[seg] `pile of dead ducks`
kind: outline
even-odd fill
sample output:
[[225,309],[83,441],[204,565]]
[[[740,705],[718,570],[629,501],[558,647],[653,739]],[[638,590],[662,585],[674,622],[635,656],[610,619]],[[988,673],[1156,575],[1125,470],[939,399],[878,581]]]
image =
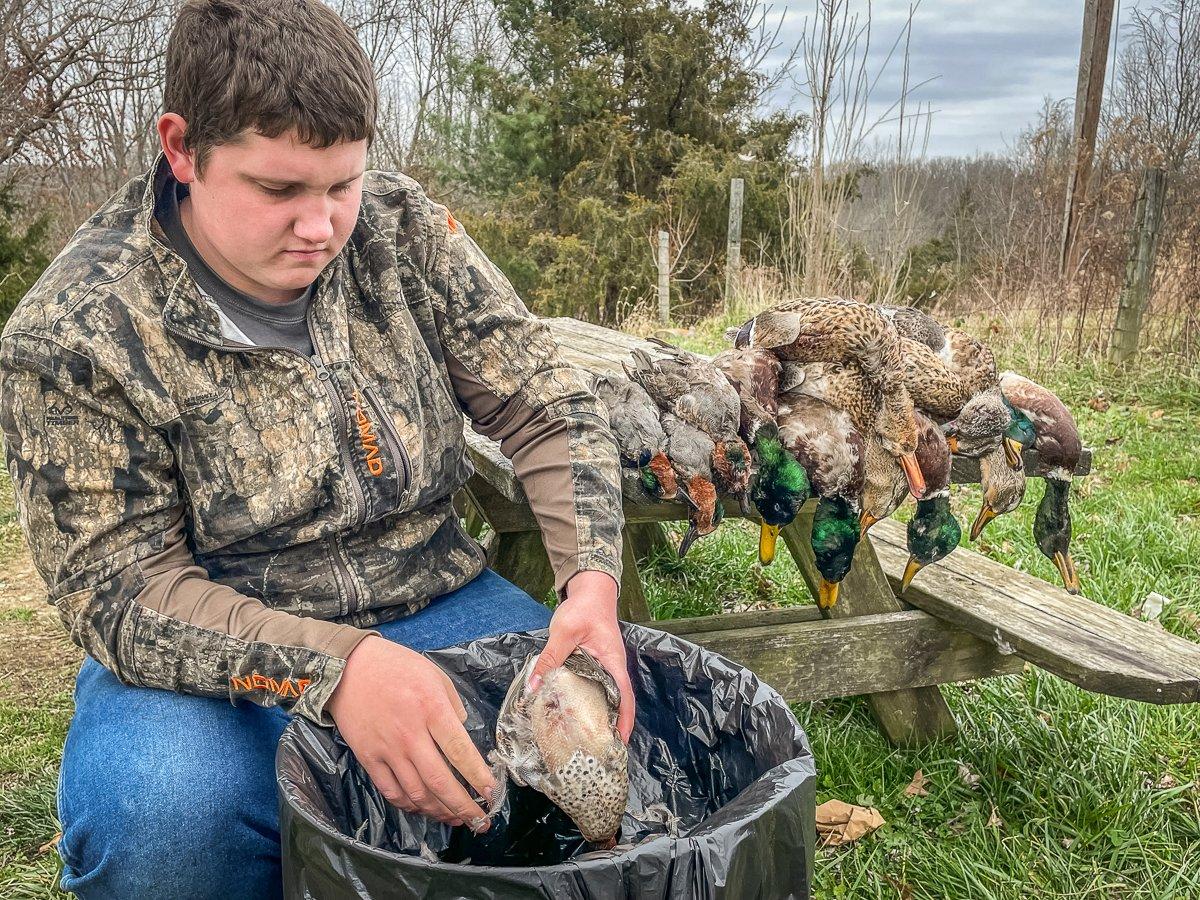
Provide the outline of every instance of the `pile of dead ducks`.
[[856,546],[876,522],[892,514],[911,493],[917,505],[907,527],[908,564],[901,583],[905,589],[922,567],[938,562],[958,546],[962,532],[949,503],[953,455],[978,459],[985,500],[969,532],[974,541],[992,519],[1018,508],[1026,488],[1023,450],[1033,448],[1045,487],[1032,527],[1039,550],[1055,563],[1069,592],[1079,593],[1080,583],[1071,556],[1070,487],[1083,448],[1071,412],[1052,392],[1015,372],[997,372],[994,355],[982,342],[912,307],[888,307],[839,298],[799,298],[780,303],[726,333],[734,345],[711,360],[656,340],[654,353],[635,349],[625,375],[594,376],[593,389],[607,407],[623,463],[651,497],[685,503],[690,524],[678,551],[682,557],[697,538],[715,531],[724,515],[721,497],[735,497],[745,514],[760,517],[759,562],[771,563],[780,531],[795,519],[807,501],[816,498],[809,541],[820,578],[817,603],[830,608],[852,564]]

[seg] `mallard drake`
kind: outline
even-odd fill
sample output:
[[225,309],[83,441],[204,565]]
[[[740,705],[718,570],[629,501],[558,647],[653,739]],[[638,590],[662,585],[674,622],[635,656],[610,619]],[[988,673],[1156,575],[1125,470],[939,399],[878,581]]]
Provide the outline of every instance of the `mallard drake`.
[[660,410],[652,398],[639,384],[618,375],[593,375],[592,390],[605,406],[608,412],[611,429],[618,445],[622,466],[639,470],[641,484],[651,495],[661,499],[678,499],[678,481],[665,453],[666,437],[660,421]]
[[1015,469],[1009,464],[1004,448],[1000,447],[980,460],[981,483],[984,493],[983,504],[971,527],[970,536],[972,541],[977,541],[985,526],[993,519],[1016,509],[1023,498],[1026,487],[1026,479],[1023,467]]
[[917,508],[907,527],[906,536],[910,554],[902,579],[902,592],[907,589],[915,575],[924,567],[941,560],[957,547],[961,536],[961,528],[950,508],[950,485],[952,462],[949,445],[940,427],[931,419],[918,412],[919,440],[917,453],[920,464],[927,477],[929,489],[928,496],[917,501]]
[[812,493],[806,472],[781,441],[776,420],[779,406],[781,363],[770,351],[735,347],[722,352],[712,359],[714,366],[720,370],[737,391],[741,402],[740,435],[749,445],[757,465],[749,496],[762,518],[759,543],[759,558],[762,565],[773,562],[779,531],[792,522]]
[[759,314],[742,325],[733,335],[735,347],[755,347],[770,350],[784,362],[854,363],[865,378],[879,390],[882,400],[881,424],[877,428],[886,451],[894,455],[903,467],[915,496],[923,496],[925,485],[914,455],[916,444],[916,427],[912,416],[913,404],[905,385],[896,329],[875,307],[855,301],[838,298],[797,298],[780,304]]
[[1072,533],[1069,500],[1072,477],[1082,454],[1082,445],[1074,419],[1068,408],[1052,392],[1033,381],[1014,372],[1003,372],[999,378],[1001,390],[1008,403],[1026,417],[1035,432],[1034,445],[1039,457],[1039,473],[1044,477],[1045,489],[1035,514],[1033,533],[1040,551],[1055,563],[1067,590],[1074,594],[1080,592],[1080,581],[1069,550]]
[[860,535],[859,516],[864,478],[864,442],[847,412],[809,396],[793,393],[781,394],[778,417],[779,435],[784,445],[804,467],[813,490],[820,499],[815,510],[810,540],[820,578],[817,601],[824,610],[836,603],[840,582],[849,571]]

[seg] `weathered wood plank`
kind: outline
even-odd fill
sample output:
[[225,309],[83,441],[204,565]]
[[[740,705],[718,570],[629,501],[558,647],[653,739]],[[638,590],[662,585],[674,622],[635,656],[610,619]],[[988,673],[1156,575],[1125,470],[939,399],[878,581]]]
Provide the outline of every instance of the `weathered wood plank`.
[[[1200,702],[1200,646],[1080,596],[1072,596],[1058,586],[1030,576],[961,547],[941,562],[922,570],[903,597],[907,602],[997,645],[1008,645],[1021,657],[1088,690],[1155,703]],[[880,522],[871,531],[875,546],[890,581],[898,587],[908,554],[905,547],[903,525],[893,521]]]
[[[883,692],[871,691],[868,701],[881,729],[890,742],[898,746],[918,746],[956,733],[957,725],[935,682],[928,682],[931,686],[912,686],[899,681],[894,689]],[[837,604],[821,613],[827,618],[840,620],[903,611],[903,607],[890,588],[869,540],[860,542],[850,571],[842,583]],[[782,536],[813,596],[817,595],[818,575],[809,539],[815,503],[810,501],[793,522],[782,530]],[[833,655],[829,653],[828,644],[823,657]]]
[[[1000,654],[994,646],[922,612],[907,610],[837,619],[813,619],[809,616],[783,616],[768,624],[711,629],[708,622],[693,619],[655,622],[653,627],[669,631],[719,653],[748,668],[792,702],[862,694],[895,698],[926,692],[938,694],[936,685],[978,679],[1020,671],[1024,663],[1016,657]],[[723,625],[733,619],[754,613],[723,616],[717,620]],[[798,614],[800,609],[770,612]]]

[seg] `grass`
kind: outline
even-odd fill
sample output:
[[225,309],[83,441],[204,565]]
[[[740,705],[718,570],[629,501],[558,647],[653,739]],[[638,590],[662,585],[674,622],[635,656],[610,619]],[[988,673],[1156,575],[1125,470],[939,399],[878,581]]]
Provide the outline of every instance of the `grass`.
[[[1200,717],[1194,707],[1157,707],[1091,694],[1033,667],[1021,674],[943,690],[962,728],[956,738],[916,751],[893,750],[880,738],[863,701],[852,699],[798,705],[795,710],[811,739],[820,770],[818,802],[833,798],[878,808],[888,824],[848,848],[821,850],[816,865],[816,894],[822,898],[1012,898],[1200,898]],[[1016,344],[996,347],[1004,365],[1026,372],[1059,393],[1075,413],[1086,444],[1095,448],[1094,474],[1076,482],[1073,496],[1074,552],[1088,597],[1125,613],[1153,590],[1172,598],[1162,615],[1164,628],[1193,640],[1200,639],[1200,452],[1194,433],[1200,417],[1200,376],[1148,358],[1133,372],[1118,372],[1091,358],[1038,365]],[[58,862],[45,845],[57,832],[53,809],[55,773],[70,712],[68,683],[19,700],[0,690],[0,897],[50,897]],[[665,553],[650,558],[645,573],[648,599],[659,618],[700,615],[749,606],[809,602],[798,573],[785,553],[767,570],[753,564],[756,534],[735,519],[695,546],[684,563]],[[1056,570],[1035,549],[1029,529],[1041,486],[1034,482],[1020,510],[989,525],[981,552],[1051,581]],[[0,475],[0,581],[21,547],[8,481]],[[716,350],[724,322],[713,321],[673,337],[693,349]],[[979,503],[979,489],[963,486],[953,502],[960,519],[970,521]],[[903,791],[919,768],[929,780],[927,796],[907,797]],[[25,605],[8,610],[0,627],[20,628],[31,612]]]

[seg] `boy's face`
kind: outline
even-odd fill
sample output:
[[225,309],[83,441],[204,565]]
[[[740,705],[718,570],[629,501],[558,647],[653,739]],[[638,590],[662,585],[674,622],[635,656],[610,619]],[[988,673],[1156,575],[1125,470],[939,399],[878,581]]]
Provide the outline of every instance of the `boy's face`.
[[174,115],[176,129],[160,121],[160,134],[176,179],[189,184],[190,196],[180,209],[185,229],[202,258],[227,282],[258,300],[281,303],[295,298],[342,249],[353,230],[360,207],[362,181],[368,142],[340,143],[320,150],[302,143],[290,131],[271,139],[256,133],[244,133],[240,142],[220,145],[209,152],[201,178],[196,175],[192,156],[182,150],[182,119]]

